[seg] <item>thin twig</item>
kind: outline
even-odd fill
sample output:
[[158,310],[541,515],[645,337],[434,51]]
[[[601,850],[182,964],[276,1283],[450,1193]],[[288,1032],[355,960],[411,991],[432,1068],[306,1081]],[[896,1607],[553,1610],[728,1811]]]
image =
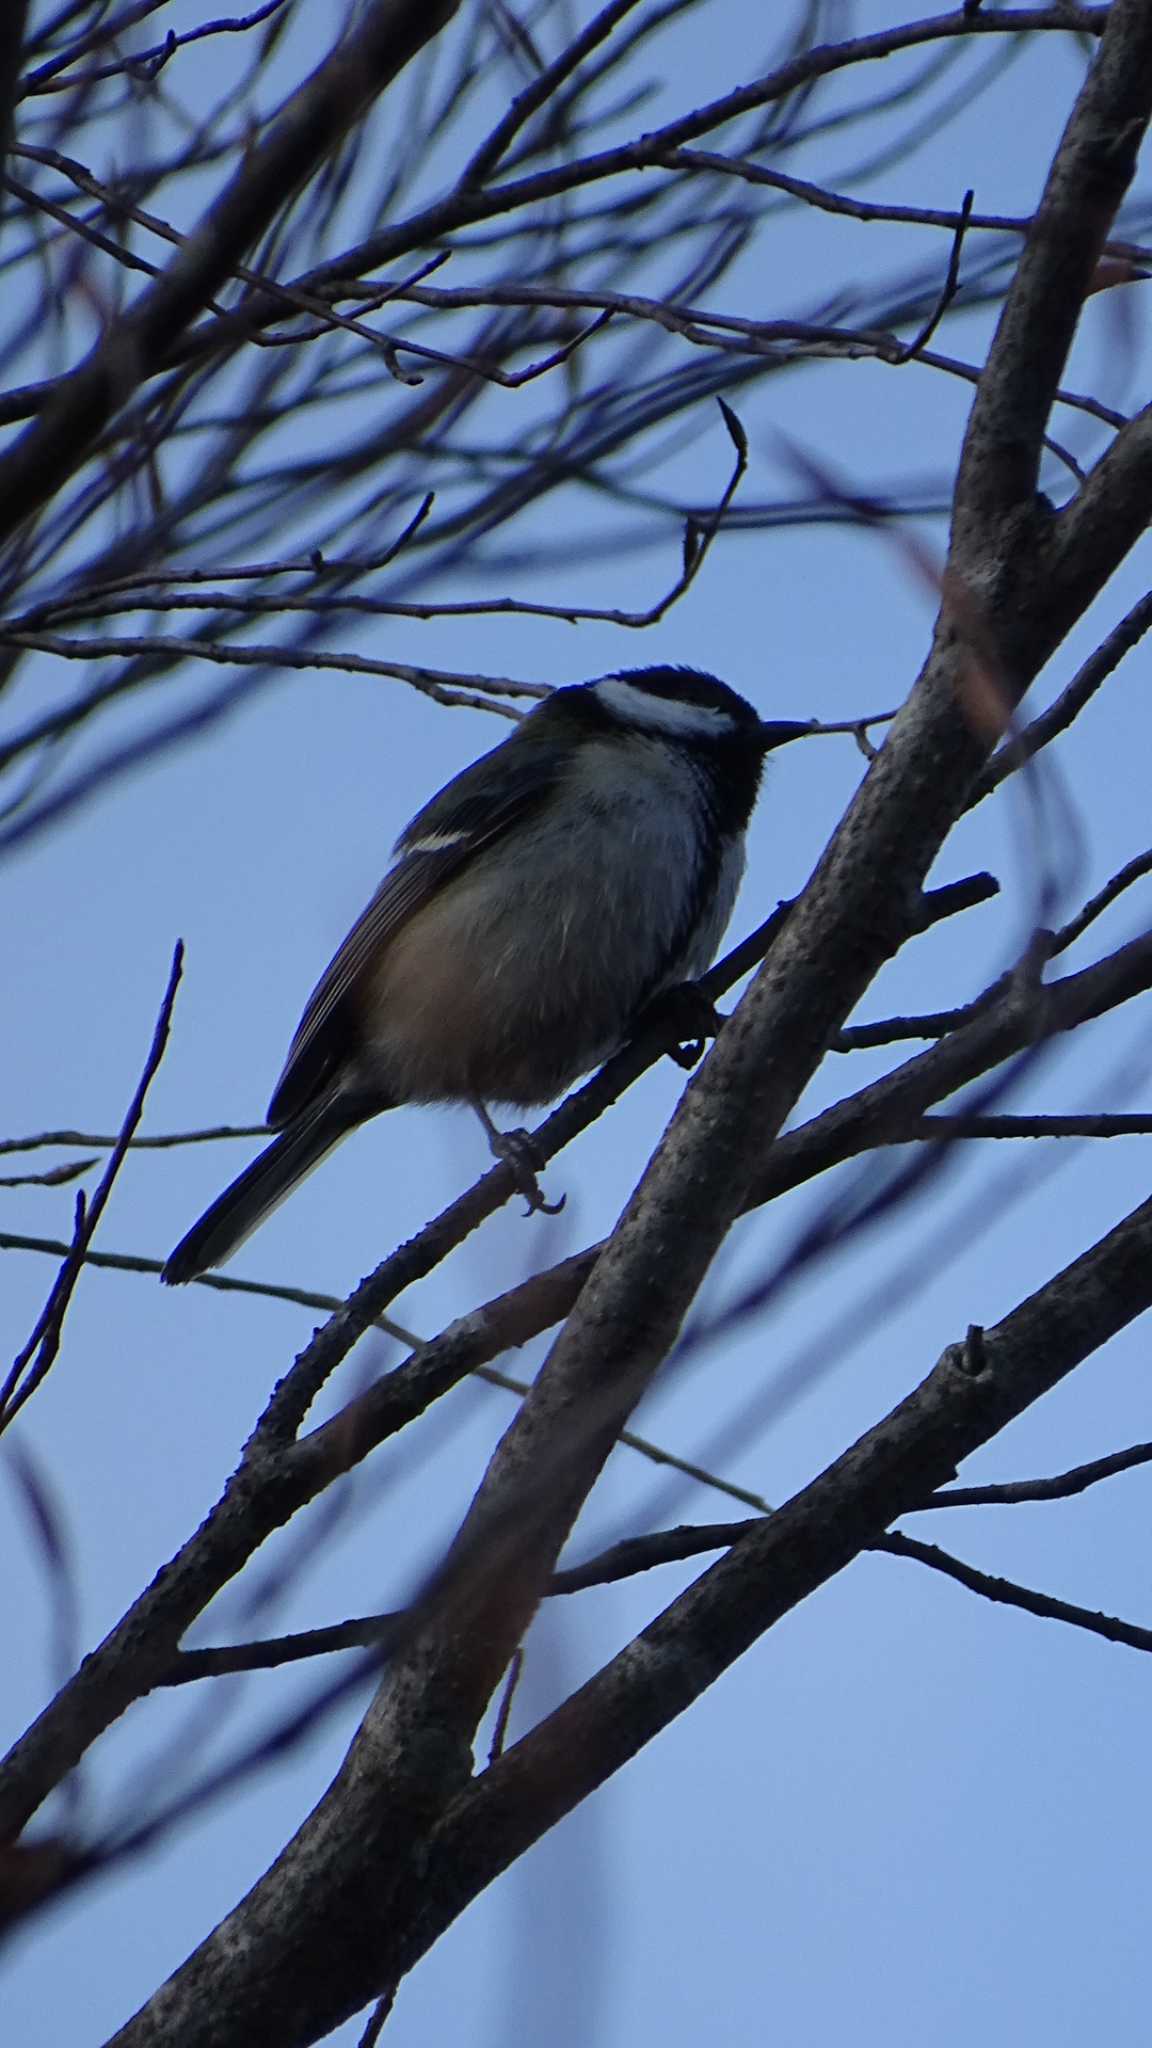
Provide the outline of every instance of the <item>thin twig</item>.
[[[266,1138],[268,1133],[266,1124],[247,1126],[217,1126],[182,1132],[134,1136],[130,1141],[131,1150],[162,1149],[222,1140]],[[106,1149],[120,1142],[118,1134],[94,1134],[68,1130],[57,1130],[38,1133],[25,1138],[0,1139],[0,1155],[20,1153],[46,1148],[79,1146]]]
[[[361,656],[348,652],[142,634],[104,639],[65,638],[57,634],[0,631],[0,645],[35,649],[73,660],[136,659],[143,655],[159,655],[171,661],[176,656],[230,666],[295,669],[301,671],[332,670],[350,674],[385,677],[405,682],[440,704],[486,710],[512,719],[518,715],[507,706],[494,702],[491,693],[513,697],[537,697],[547,694],[547,687],[488,676],[471,677]],[[21,753],[78,726],[89,714],[96,693],[38,720],[0,748],[0,767],[5,767]],[[99,701],[104,701],[124,687],[119,681]]]
[[1082,1629],[1115,1643],[1147,1652],[1152,1650],[1152,1631],[1107,1614],[1075,1605],[1001,1577],[983,1572],[934,1545],[925,1544],[899,1533],[893,1533],[871,1547],[889,1554],[919,1562],[943,1574],[986,1599]]
[[399,1987],[398,1983],[390,1986],[386,1992],[378,1998],[356,2048],[376,2048],[386,2023],[392,2012]]
[[127,1111],[118,1141],[113,1149],[100,1182],[89,1204],[78,1196],[75,1234],[55,1283],[29,1338],[16,1358],[0,1391],[0,1432],[4,1430],[44,1380],[58,1353],[64,1321],[88,1250],[141,1117],[147,1094],[164,1054],[183,963],[183,943],[176,942],[169,977],[144,1068]]
[[[253,1642],[178,1653],[161,1683],[171,1687],[225,1674],[275,1669],[314,1657],[393,1643],[408,1619],[400,1612],[351,1619],[331,1626]],[[758,1515],[736,1522],[685,1526],[623,1539],[581,1565],[557,1570],[547,1588],[549,1597],[565,1596],[622,1581],[671,1563],[681,1563],[740,1543],[773,1511],[762,1501]],[[974,1591],[1046,1617],[1066,1621],[1139,1648],[1152,1647],[1152,1633],[1026,1589],[1011,1581],[979,1572],[935,1546],[922,1544],[900,1532],[891,1532],[868,1547],[893,1555],[910,1557],[946,1572]],[[936,1492],[921,1505],[925,1509],[1049,1500],[1068,1497],[1118,1473],[1152,1460],[1152,1445],[1140,1445],[1050,1479]],[[488,1761],[502,1754],[512,1697],[520,1675],[522,1652],[518,1651],[510,1669]],[[730,1492],[729,1484],[717,1475],[701,1475],[714,1490]]]
[[97,1163],[95,1159],[81,1159],[65,1162],[39,1173],[0,1175],[0,1187],[13,1188],[31,1186],[55,1187],[68,1183],[87,1171]]
[[1060,1474],[1027,1480],[968,1487],[954,1487],[937,1491],[922,1504],[925,1509],[1045,1502],[1073,1497],[1101,1482],[1152,1461],[1152,1443],[1141,1443],[1082,1464]]
[[[918,207],[895,203],[868,201],[789,175],[749,159],[716,152],[684,148],[669,151],[659,160],[665,168],[712,171],[779,191],[819,210],[851,218],[857,222],[923,226],[956,233],[963,223],[966,230],[1028,235],[1035,224],[1033,215],[998,215]],[[1110,238],[1104,252],[1131,263],[1148,260],[1151,253],[1140,244]]]
[[[236,1293],[278,1301],[330,1314],[342,1305],[342,1297],[275,1282],[258,1282],[223,1273],[206,1273],[196,1276],[191,1284],[224,1293]],[[140,1255],[100,1251],[87,1248],[83,1256],[83,1263],[103,1270],[136,1273],[159,1278],[165,1261]],[[0,1250],[35,1252],[50,1256],[68,1257],[71,1247],[60,1240],[0,1230]],[[393,1338],[417,1349],[423,1341],[404,1325],[386,1316],[379,1316],[374,1326]],[[262,1128],[253,1134],[266,1137],[267,1131]]]
[[[883,1019],[870,1023],[847,1026],[836,1036],[831,1049],[843,1053],[914,1039],[938,1039],[958,1030],[998,1002],[1009,980],[1018,972],[1015,968],[968,1003],[946,1011]],[[1152,849],[1129,860],[1058,932],[1037,934],[1032,942],[1030,972],[1069,949],[1127,889],[1152,872]],[[1088,1135],[1116,1135],[1102,1127],[1084,1133]],[[988,1135],[1019,1135],[1023,1133],[992,1132]]]
[[509,1664],[507,1676],[497,1712],[488,1754],[488,1762],[491,1766],[503,1754],[512,1707],[524,1666],[524,1648],[521,1644],[514,1652]]
[[462,189],[483,185],[534,113],[541,109],[585,58],[611,35],[612,31],[637,4],[639,0],[609,0],[551,64],[539,71],[526,88],[514,96],[506,112],[466,164],[458,182]]
[[992,758],[977,779],[965,808],[972,809],[1051,741],[1067,730],[1098,690],[1152,626],[1152,590],[1139,600],[1083,663],[1077,673],[1050,708],[1006,742]]
[[[76,60],[82,49],[82,44],[72,46],[60,56],[30,72],[24,82],[24,89],[29,96],[62,91],[72,92],[108,78],[123,76],[153,80],[179,49],[209,37],[243,33],[266,21],[286,4],[286,0],[266,0],[264,4],[245,16],[216,19],[183,32],[169,31],[163,42],[138,52],[129,52],[115,62],[95,67],[85,73],[60,76],[61,71]],[[101,40],[107,31],[106,23],[102,28]]]
[[939,297],[920,330],[899,356],[891,359],[895,363],[910,362],[921,355],[938,328],[959,289],[959,266],[965,235],[969,226],[975,193],[970,188],[964,196],[954,232],[946,275]]
[[937,1142],[955,1139],[1104,1139],[1152,1135],[1152,1115],[1140,1113],[1033,1114],[966,1114],[930,1114],[886,1133],[880,1142],[901,1143],[922,1138]]
[[1130,861],[1112,877],[1096,895],[1087,902],[1081,911],[1054,936],[1050,953],[1054,956],[1070,948],[1096,920],[1133,884],[1152,872],[1152,850],[1148,850]]

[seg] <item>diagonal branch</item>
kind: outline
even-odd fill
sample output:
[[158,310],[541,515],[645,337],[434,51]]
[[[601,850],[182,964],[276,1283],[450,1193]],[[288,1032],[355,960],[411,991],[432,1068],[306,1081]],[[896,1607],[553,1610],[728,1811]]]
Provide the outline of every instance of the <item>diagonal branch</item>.
[[773,1199],[822,1170],[866,1150],[888,1131],[906,1131],[910,1121],[1008,1059],[1144,993],[1152,984],[1152,936],[1144,935],[1089,968],[1037,989],[1009,978],[996,1005],[975,1014],[971,1021],[894,1071],[778,1138],[761,1164],[749,1198],[748,1208]]
[[1152,1462],[1152,1444],[1142,1443],[1088,1462],[1062,1473],[1037,1479],[942,1490],[920,1504],[922,1509],[1044,1502],[1073,1497],[1104,1480]]
[[141,1076],[127,1110],[121,1130],[90,1203],[78,1197],[74,1239],[34,1330],[20,1351],[0,1389],[0,1433],[5,1429],[42,1383],[58,1354],[63,1324],[89,1248],[142,1115],[148,1091],[163,1058],[183,966],[183,945],[177,942],[165,992]]
[[967,431],[957,484],[955,537],[978,560],[1004,545],[1003,523],[1030,507],[1037,487],[1044,435],[1052,402],[1103,247],[1132,178],[1149,117],[1152,74],[1152,14],[1142,0],[1115,0],[1095,59],[1062,136],[998,324]]
[[603,1670],[459,1795],[433,1833],[423,1884],[436,1903],[417,1927],[382,1930],[381,1969],[405,1971],[486,1884],[681,1713],[766,1630],[878,1538],[896,1516],[913,1508],[964,1459],[1152,1304],[1152,1201],[1139,1207],[1100,1242],[985,1334],[982,1345],[951,1345],[923,1384],[847,1453],[756,1529],[680,1597]]
[[1079,713],[1152,627],[1152,592],[1146,593],[1090,654],[1054,703],[997,751],[977,779],[969,800],[969,808],[979,804],[1006,779],[1073,724]]
[[[496,1167],[365,1282],[348,1301],[219,1275],[204,1276],[201,1283],[229,1291],[257,1292],[336,1312],[296,1360],[266,1410],[243,1463],[206,1519],[9,1753],[0,1770],[0,1833],[17,1831],[113,1721],[155,1685],[188,1627],[277,1527],[458,1383],[508,1347],[523,1343],[567,1314],[601,1252],[596,1244],[453,1325],[295,1445],[294,1435],[317,1391],[365,1329],[383,1322],[383,1309],[415,1273],[430,1271],[454,1244],[514,1191],[508,1167]],[[549,1158],[665,1050],[663,1033],[651,1028],[547,1119],[534,1138]],[[913,923],[921,930],[996,893],[991,876],[977,875],[926,893],[916,905]],[[783,923],[786,905],[709,972],[702,985],[713,1000],[760,960]],[[159,1262],[93,1252],[89,1262],[115,1269],[156,1272]],[[0,1245],[35,1250],[51,1249],[44,1241],[2,1235]],[[828,1165],[827,1139],[820,1128],[813,1147],[816,1172]],[[658,1455],[708,1484],[710,1476],[665,1452]],[[620,1438],[653,1457],[657,1448],[627,1433]],[[844,1125],[849,1152],[860,1147],[850,1118]],[[725,1484],[724,1490],[756,1508],[757,1498]],[[793,1157],[791,1172],[805,1177]]]
[[609,0],[551,64],[540,70],[527,86],[514,97],[507,111],[466,165],[459,181],[461,188],[482,184],[491,174],[514,140],[534,114],[540,110],[586,57],[611,35],[614,30],[637,5],[639,0]]
[[915,1561],[943,1574],[988,1600],[1085,1630],[1117,1644],[1152,1652],[1152,1630],[1104,1613],[1088,1609],[978,1569],[940,1548],[894,1532],[876,1546],[889,1554]]

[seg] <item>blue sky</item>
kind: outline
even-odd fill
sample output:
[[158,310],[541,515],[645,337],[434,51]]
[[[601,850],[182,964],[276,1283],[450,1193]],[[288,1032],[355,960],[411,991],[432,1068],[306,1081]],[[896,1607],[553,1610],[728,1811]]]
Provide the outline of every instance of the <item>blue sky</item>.
[[[863,1559],[777,1628],[685,1718],[467,1913],[402,1990],[386,2038],[396,2043],[725,2044],[933,2044],[1135,2038],[1146,1973],[1147,1670],[1137,1654],[995,1607],[892,1557]],[[495,718],[435,706],[396,683],[328,674],[286,677],[220,726],[7,858],[7,1130],[114,1129],[137,1079],[177,934],[188,950],[171,1047],[148,1104],[151,1130],[259,1120],[302,1003],[417,803],[503,732]],[[790,1360],[812,1356],[810,1391],[723,1462],[726,1475],[778,1501],[884,1413],[970,1322],[992,1323],[1147,1194],[1144,1141],[954,1160],[919,1218],[870,1237],[802,1279],[776,1309],[657,1389],[638,1421],[645,1434],[694,1458]],[[27,1444],[67,1516],[85,1649],[207,1511],[272,1383],[311,1331],[308,1311],[92,1271],[78,1290],[61,1361],[26,1415]],[[725,538],[684,602],[648,634],[534,619],[357,623],[346,643],[383,657],[562,683],[645,661],[687,661],[719,672],[772,716],[839,719],[895,704],[911,684],[931,631],[931,594],[889,538],[816,526]],[[146,1859],[51,1912],[6,1955],[7,2035],[20,2048],[103,2040],[255,1879],[328,1782],[355,1725],[348,1706],[287,1763],[265,1770]],[[267,1548],[294,1565],[269,1627],[288,1630],[396,1604],[449,1537],[512,1410],[508,1395],[468,1385],[362,1473],[339,1524],[313,1543],[294,1529]],[[402,1109],[353,1138],[242,1251],[236,1272],[341,1293],[484,1168],[484,1141],[465,1113]],[[865,491],[887,476],[953,470],[969,389],[924,367],[804,366],[760,385],[746,407],[752,499],[790,488],[789,440]],[[611,1227],[683,1085],[668,1061],[548,1171],[569,1199],[560,1218],[497,1217],[397,1310],[421,1334]],[[1141,1474],[1063,1504],[909,1519],[907,1526],[988,1568],[1139,1621],[1149,1609]],[[953,207],[970,184],[982,210],[1030,209],[1083,59],[1053,38],[1017,64],[981,109],[870,180],[868,195]],[[862,1016],[963,1001],[1010,957],[1035,897],[1037,846],[1021,796],[1008,790],[957,829],[934,880],[992,867],[1003,897],[917,941],[869,995]],[[253,1735],[315,1680],[276,1673],[203,1700],[159,1697],[125,1717],[85,1767],[78,1796],[86,1825],[113,1824]],[[1071,907],[1147,842],[1148,657],[1136,652],[1054,758],[1080,833]],[[1032,1476],[1149,1436],[1145,1331],[1136,1324],[966,1468],[964,1478]],[[770,765],[733,938],[802,884],[864,767],[848,738],[789,749]],[[710,299],[765,318],[819,303],[847,280],[922,260],[923,233],[791,215]],[[514,1732],[572,1688],[693,1576],[672,1566],[649,1579],[553,1604],[533,1631]],[[163,1256],[247,1153],[206,1146],[132,1158],[100,1235],[104,1248]],[[54,1678],[41,1570],[12,1486],[0,1486],[3,1632],[16,1649],[5,1690],[4,1729],[16,1733],[44,1701]],[[570,547],[542,593],[577,603],[642,605],[676,574],[677,544],[615,559],[593,549],[602,509],[571,494],[528,516]],[[1051,1055],[1019,1100],[1043,1108],[1149,1107],[1142,1021],[1133,1008]],[[619,1450],[575,1537],[578,1556],[609,1535],[738,1511]],[[1140,286],[1127,293],[1130,353],[1107,295],[1090,304],[1067,381],[1121,403],[1142,396],[1148,320]],[[719,0],[668,38],[663,105],[690,105],[729,80],[747,13]],[[825,1190],[802,1190],[741,1226],[706,1291],[712,1305],[774,1262]],[[667,474],[705,501],[723,488],[732,452],[713,407]],[[1041,679],[1039,704],[1146,585],[1138,555]],[[53,1269],[43,1256],[5,1254],[2,1316],[11,1351],[33,1322]],[[0,1190],[13,1230],[67,1235],[69,1190]],[[893,1063],[878,1053],[825,1066],[807,1108]],[[1145,901],[1134,891],[1069,966],[1142,928]],[[195,1640],[229,1641],[245,1627],[243,1590],[220,1601]],[[345,1368],[337,1394],[397,1355],[371,1339]],[[21,714],[63,679],[41,656],[18,693]],[[988,323],[973,313],[940,344],[978,358]],[[862,32],[894,14],[872,0],[842,15]],[[482,561],[457,586],[476,595]]]

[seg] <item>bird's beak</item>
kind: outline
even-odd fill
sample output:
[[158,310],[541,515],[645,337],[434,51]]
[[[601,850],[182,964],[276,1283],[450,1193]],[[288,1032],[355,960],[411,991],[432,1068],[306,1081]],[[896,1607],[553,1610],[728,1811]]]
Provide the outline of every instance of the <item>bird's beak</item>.
[[759,721],[758,733],[760,745],[764,753],[800,738],[811,736],[814,730],[818,729],[813,721],[805,722],[779,721]]

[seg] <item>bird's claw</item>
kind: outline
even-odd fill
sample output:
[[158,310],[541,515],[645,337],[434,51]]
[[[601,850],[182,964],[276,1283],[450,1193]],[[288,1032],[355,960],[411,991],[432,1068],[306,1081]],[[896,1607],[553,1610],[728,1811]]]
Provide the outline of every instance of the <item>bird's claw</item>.
[[648,1007],[642,1019],[644,1026],[654,1026],[667,1036],[666,1052],[682,1069],[691,1069],[702,1057],[707,1039],[717,1036],[725,1021],[698,983],[689,981],[673,985],[657,996]]
[[526,1217],[536,1213],[558,1215],[566,1204],[566,1195],[562,1194],[557,1202],[548,1202],[540,1185],[538,1174],[545,1163],[530,1132],[522,1127],[505,1132],[494,1130],[489,1133],[493,1154],[509,1167],[513,1174],[517,1189],[526,1201]]

